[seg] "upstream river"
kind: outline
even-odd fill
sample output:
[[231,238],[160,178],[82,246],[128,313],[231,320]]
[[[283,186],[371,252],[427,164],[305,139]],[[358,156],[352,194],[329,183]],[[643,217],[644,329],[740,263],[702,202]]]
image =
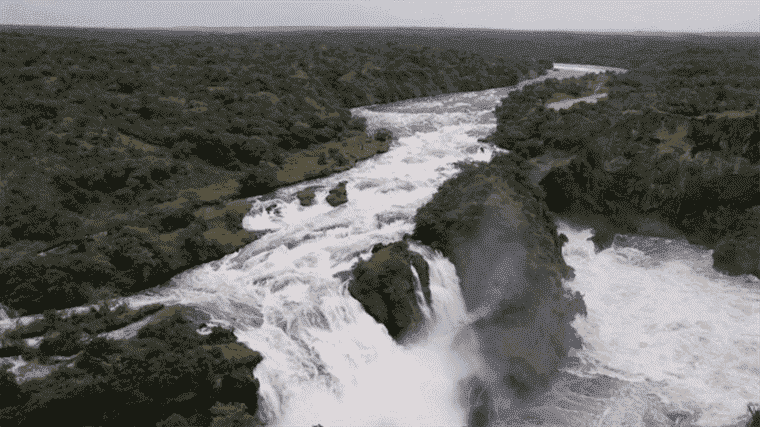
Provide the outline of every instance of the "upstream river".
[[[468,409],[462,406],[458,383],[477,371],[480,357],[451,344],[459,331],[473,319],[465,309],[455,269],[448,260],[424,246],[412,244],[411,249],[421,253],[429,263],[434,316],[429,319],[431,331],[424,340],[405,346],[397,345],[346,291],[347,283],[334,274],[350,269],[359,258],[369,259],[373,244],[394,242],[413,231],[413,216],[457,170],[452,164],[466,159],[488,161],[499,149],[477,141],[495,129],[494,107],[516,87],[452,94],[353,109],[353,115],[367,117],[370,131],[382,127],[391,129],[396,137],[389,151],[357,164],[355,168],[332,176],[283,188],[269,195],[253,198],[254,207],[242,223],[247,230],[270,231],[238,252],[178,275],[170,286],[126,298],[132,307],[157,302],[188,304],[208,312],[218,323],[234,326],[239,339],[266,357],[253,373],[261,380],[262,416],[272,426],[411,426],[462,426],[468,423]],[[745,413],[747,401],[760,401],[760,295],[758,284],[747,277],[727,277],[713,271],[709,251],[678,241],[619,235],[613,247],[596,254],[589,239],[593,232],[559,223],[559,231],[570,237],[562,253],[577,275],[567,286],[584,294],[589,316],[574,323],[586,345],[575,353],[549,393],[529,405],[518,407],[507,398],[500,399],[490,425],[569,425],[573,426],[728,425]],[[557,64],[547,75],[521,83],[520,86],[548,78],[576,77],[592,72],[625,70],[583,65]],[[345,180],[349,203],[333,208],[324,201],[329,189]],[[295,193],[307,187],[316,188],[316,204],[302,208]]]

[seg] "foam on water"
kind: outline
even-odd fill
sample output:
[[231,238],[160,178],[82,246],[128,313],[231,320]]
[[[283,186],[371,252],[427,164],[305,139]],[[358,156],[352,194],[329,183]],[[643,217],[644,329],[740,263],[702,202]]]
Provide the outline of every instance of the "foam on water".
[[749,277],[726,277],[704,265],[710,252],[682,242],[665,239],[637,237],[632,248],[624,238],[605,251],[594,253],[590,230],[575,230],[563,225],[559,231],[566,234],[570,240],[562,250],[566,261],[575,268],[576,277],[570,286],[582,293],[588,308],[588,318],[576,320],[575,326],[587,344],[580,356],[589,360],[594,372],[633,381],[644,382],[666,402],[699,409],[702,413],[697,425],[717,425],[729,423],[745,411],[747,401],[758,401],[760,393],[760,288]]

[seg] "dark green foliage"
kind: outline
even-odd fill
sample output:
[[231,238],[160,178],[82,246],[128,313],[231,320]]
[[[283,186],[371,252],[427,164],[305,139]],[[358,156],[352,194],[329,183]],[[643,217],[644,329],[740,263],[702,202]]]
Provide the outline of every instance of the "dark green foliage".
[[522,195],[532,198],[537,197],[542,201],[543,196],[538,189],[529,183],[527,176],[529,168],[521,157],[511,153],[495,156],[490,164],[459,164],[462,171],[453,178],[446,181],[438,190],[431,201],[419,209],[415,217],[415,229],[413,237],[421,242],[441,251],[447,256],[452,256],[451,251],[460,239],[466,239],[474,236],[482,228],[480,223],[486,212],[485,202],[492,195],[508,187]]
[[[544,199],[544,192],[529,179],[530,165],[516,153],[496,155],[490,163],[481,162],[460,164],[461,172],[444,183],[430,201],[420,208],[415,216],[414,238],[442,252],[455,266],[460,280],[463,299],[468,310],[487,313],[485,317],[473,323],[473,331],[479,341],[479,351],[500,376],[500,381],[522,394],[546,387],[570,348],[581,348],[581,342],[571,324],[577,314],[584,315],[586,311],[582,296],[563,287],[562,279],[571,277],[572,269],[564,263],[561,253],[562,239],[558,234]],[[536,345],[544,349],[535,351]]]
[[[613,223],[613,229],[601,233],[611,237],[616,232],[683,234],[692,242],[712,247],[715,267],[731,274],[758,274],[760,267],[756,218],[750,213],[760,198],[760,112],[760,82],[757,78],[757,49],[737,50],[732,40],[715,40],[715,46],[697,48],[689,58],[680,55],[684,50],[674,49],[625,74],[608,76],[609,99],[594,104],[578,103],[569,109],[556,112],[540,107],[556,93],[577,94],[570,83],[582,87],[597,77],[592,75],[573,81],[548,80],[513,93],[496,110],[498,130],[487,140],[526,157],[536,157],[549,166],[540,184],[549,195],[547,202],[551,211],[578,216],[601,215]],[[642,218],[652,218],[668,227],[645,231],[640,224]],[[555,167],[549,159],[564,157],[569,161]],[[712,65],[726,63],[735,63],[736,67],[726,69]]]
[[[0,168],[3,172],[0,211],[0,246],[10,248],[13,255],[0,260],[0,301],[30,313],[88,302],[97,290],[124,294],[160,284],[185,267],[224,255],[232,247],[208,242],[202,235],[206,229],[191,216],[199,203],[168,210],[151,206],[177,200],[211,185],[235,180],[241,184],[230,198],[264,194],[290,181],[277,176],[281,166],[298,151],[366,131],[366,118],[351,118],[350,107],[466,89],[473,90],[511,84],[531,70],[541,72],[551,64],[524,56],[509,58],[480,50],[476,53],[395,43],[380,37],[357,48],[345,43],[321,42],[323,35],[279,40],[279,36],[239,40],[216,36],[200,44],[194,35],[180,40],[151,34],[149,43],[128,38],[115,42],[96,33],[25,32],[18,37],[1,39],[4,60],[0,64],[3,93],[0,99]],[[340,152],[329,154],[339,171],[352,166],[355,161]],[[179,232],[166,250],[150,234]],[[41,246],[54,251],[41,260],[28,248]],[[393,136],[382,130],[376,137],[387,141]],[[92,237],[107,230],[106,237]]]
[[[197,325],[187,320],[183,310],[174,308],[160,312],[157,319],[141,330],[137,337],[123,341],[95,338],[87,342],[77,341],[78,353],[71,362],[59,367],[46,377],[27,381],[18,386],[12,376],[4,372],[0,378],[0,420],[22,426],[44,425],[52,410],[65,415],[56,421],[57,425],[69,426],[96,425],[211,425],[224,419],[251,421],[258,405],[258,381],[251,374],[253,369],[262,359],[261,355],[240,345],[232,332],[216,327],[210,335],[201,335],[196,332]],[[46,337],[42,354],[73,355],[72,349]],[[81,330],[76,324],[59,318],[56,327],[49,335],[58,333],[62,336]],[[238,402],[224,405],[218,402]]]
[[278,185],[277,173],[279,169],[276,165],[270,162],[263,162],[258,165],[251,168],[247,175],[242,181],[243,187],[241,191],[245,193],[253,194],[258,193],[265,193],[277,187]]
[[393,136],[392,132],[387,129],[383,128],[376,131],[375,132],[373,138],[380,141],[388,141],[392,140]]

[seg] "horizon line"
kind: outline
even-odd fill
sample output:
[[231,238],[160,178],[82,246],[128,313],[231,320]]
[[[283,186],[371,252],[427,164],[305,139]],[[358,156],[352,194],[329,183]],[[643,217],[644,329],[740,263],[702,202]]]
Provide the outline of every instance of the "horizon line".
[[629,30],[623,29],[619,30],[609,29],[602,30],[594,29],[581,30],[577,29],[523,29],[480,27],[450,27],[406,26],[316,26],[310,25],[276,26],[203,26],[197,25],[162,27],[137,27],[131,26],[117,27],[95,26],[59,25],[30,25],[7,23],[0,23],[0,28],[10,27],[24,29],[69,29],[92,30],[123,30],[146,31],[211,31],[271,31],[326,30],[432,30],[458,30],[508,32],[578,33],[583,34],[587,33],[617,35],[760,35],[760,31],[737,31],[715,30],[698,31],[648,30]]

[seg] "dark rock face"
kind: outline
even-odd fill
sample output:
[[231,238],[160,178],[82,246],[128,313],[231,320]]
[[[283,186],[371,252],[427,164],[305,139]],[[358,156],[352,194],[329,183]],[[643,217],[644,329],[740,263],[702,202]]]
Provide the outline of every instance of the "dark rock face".
[[713,255],[715,268],[730,274],[752,274],[760,278],[760,206],[755,206],[745,212],[741,221],[742,227],[719,240],[716,245]]
[[408,243],[403,241],[386,245],[378,244],[373,249],[373,257],[368,261],[358,263],[353,270],[354,279],[349,286],[349,291],[353,297],[359,301],[367,312],[380,323],[386,326],[390,335],[398,341],[403,341],[409,334],[418,331],[424,321],[424,316],[416,294],[413,268],[417,271],[426,305],[430,306],[431,300],[429,285],[429,266],[421,255],[409,250]]
[[413,237],[421,242],[441,251],[456,266],[467,310],[485,312],[483,317],[470,326],[469,332],[479,343],[481,354],[502,377],[490,392],[496,393],[507,384],[512,389],[539,389],[552,377],[571,348],[580,348],[581,342],[570,323],[576,314],[585,315],[585,306],[581,295],[563,287],[562,280],[572,277],[572,270],[561,257],[562,240],[547,209],[541,189],[531,183],[528,174],[530,167],[521,157],[511,153],[495,157],[490,164],[462,165],[463,171],[441,187],[432,200],[417,212]]
[[334,188],[330,190],[329,194],[326,199],[326,200],[331,206],[335,207],[348,202],[347,195],[346,186],[347,182],[343,181]]

